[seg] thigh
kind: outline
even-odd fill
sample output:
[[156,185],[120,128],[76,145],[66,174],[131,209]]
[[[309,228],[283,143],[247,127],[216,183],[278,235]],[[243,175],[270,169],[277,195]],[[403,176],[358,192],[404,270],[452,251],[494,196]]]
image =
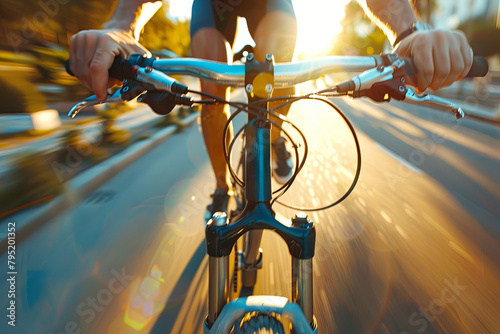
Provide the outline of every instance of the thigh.
[[238,12],[240,5],[246,0],[194,0],[192,7],[192,13],[190,29],[191,39],[199,30],[206,29],[214,29],[219,31],[231,46],[233,44],[235,36]]
[[[211,0],[194,0],[192,10],[192,17],[190,30],[191,38],[191,51],[193,57],[229,63],[232,61],[232,52],[228,40],[232,36],[224,34],[224,30],[221,25],[223,22],[217,18],[217,15]],[[227,90],[226,87],[221,86],[202,80],[201,85],[202,91],[225,98]],[[202,109],[202,114],[206,114],[208,110],[213,113],[218,113],[222,111],[222,108],[215,107],[215,108],[204,106]]]
[[275,57],[276,61],[280,62],[291,61],[294,52],[297,34],[297,25],[293,6],[290,0],[257,0],[258,6],[261,10],[250,11],[246,16],[248,24],[249,30],[256,44],[255,50],[257,58],[262,60],[266,53],[272,53]]
[[192,15],[190,31],[191,37],[191,48],[193,57],[231,63],[232,58],[230,45],[234,36],[234,32],[236,25],[236,17],[234,17],[234,29],[230,29],[232,25],[230,21],[233,20],[231,13],[224,12],[220,7],[219,1],[215,0],[194,0],[192,7]]

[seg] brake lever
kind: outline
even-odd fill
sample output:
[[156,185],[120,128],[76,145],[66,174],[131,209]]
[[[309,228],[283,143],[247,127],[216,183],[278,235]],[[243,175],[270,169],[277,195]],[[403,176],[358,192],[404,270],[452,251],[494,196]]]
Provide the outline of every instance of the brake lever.
[[405,97],[403,101],[409,104],[422,105],[446,111],[450,111],[454,113],[457,120],[466,116],[463,111],[460,107],[449,101],[440,97],[427,94],[419,95],[411,89],[407,87]]
[[[154,90],[154,87],[150,85],[133,80],[123,80],[123,86],[110,95],[108,97],[103,103],[112,103],[125,102],[130,101],[139,96],[143,94],[148,90]],[[94,95],[81,101],[71,108],[68,114],[73,119],[79,111],[85,107],[100,104],[95,95]]]
[[404,64],[397,58],[391,66],[379,66],[376,68],[368,70],[355,77],[336,86],[337,93],[346,93],[353,98],[366,96],[377,102],[388,102],[392,98],[403,101],[410,104],[422,105],[446,111],[450,111],[454,113],[457,120],[464,117],[465,115],[462,109],[453,103],[440,97],[426,94],[422,95],[417,94],[411,89],[406,87],[404,75]]
[[[73,106],[70,110],[68,114],[69,117],[73,118],[84,108],[90,106],[96,105],[101,103],[97,98],[95,94],[79,102]],[[122,97],[122,91],[123,87],[120,88],[112,94],[110,96],[109,94],[107,99],[103,102],[102,103],[113,103],[124,102],[123,98]]]

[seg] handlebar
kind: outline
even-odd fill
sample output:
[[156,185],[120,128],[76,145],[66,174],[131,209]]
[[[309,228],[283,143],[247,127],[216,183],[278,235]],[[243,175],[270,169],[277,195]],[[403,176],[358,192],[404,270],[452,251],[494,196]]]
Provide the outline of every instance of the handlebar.
[[[135,76],[133,69],[133,65],[151,67],[166,74],[190,75],[217,84],[232,87],[243,87],[245,83],[245,65],[231,65],[219,62],[194,58],[184,58],[160,59],[136,57],[133,55],[128,61],[118,57],[114,61],[109,71],[111,77],[120,80],[130,80]],[[275,87],[280,88],[290,87],[303,82],[319,78],[321,75],[337,71],[349,71],[360,72],[375,67],[377,64],[376,58],[372,57],[328,56],[330,57],[322,57],[291,63],[281,63],[275,64]],[[66,62],[66,69],[70,75],[74,75],[69,67],[69,62]]]
[[[392,98],[415,104],[425,105],[440,109],[453,111],[458,118],[464,117],[462,110],[450,102],[428,95],[419,96],[405,85],[405,76],[410,77],[415,75],[415,66],[411,58],[400,58],[395,54],[384,54],[373,56],[335,56],[323,57],[291,63],[279,63],[274,65],[274,88],[292,87],[300,83],[318,78],[325,74],[342,71],[363,72],[351,80],[338,84],[334,89],[338,93],[356,97],[366,96],[378,102],[388,101]],[[158,114],[167,114],[177,104],[193,105],[194,101],[184,96],[189,88],[167,75],[172,74],[190,75],[219,85],[242,88],[245,84],[245,65],[233,65],[207,60],[192,58],[158,59],[146,58],[136,53],[127,60],[116,58],[110,69],[110,76],[124,81],[126,85],[119,92],[112,95],[113,102],[121,100],[128,101],[144,93],[140,101],[148,103]],[[488,71],[488,63],[484,57],[475,56],[468,77],[484,76]],[[73,117],[85,106],[99,103],[90,98],[71,108],[69,115]],[[168,97],[169,104],[165,109],[160,102]],[[68,61],[65,68],[71,74]],[[267,61],[273,61],[270,56]]]
[[[181,74],[194,76],[220,85],[235,87],[244,87],[245,65],[233,65],[212,61],[193,58],[162,59],[144,58],[135,57],[129,61],[116,57],[109,71],[110,77],[120,80],[135,78],[135,74],[131,62],[141,62],[136,65],[145,67],[149,66],[166,74]],[[275,87],[280,88],[290,87],[306,81],[316,79],[325,74],[340,71],[351,71],[355,72],[362,71],[384,64],[380,56],[331,56],[317,58],[291,63],[279,63],[275,65]],[[488,63],[485,57],[474,55],[472,67],[466,77],[481,77],[486,75],[488,71]],[[416,74],[416,69],[412,58],[402,58],[406,64],[405,71],[407,76],[412,77]],[[66,69],[69,74],[73,75],[68,62],[65,63]]]

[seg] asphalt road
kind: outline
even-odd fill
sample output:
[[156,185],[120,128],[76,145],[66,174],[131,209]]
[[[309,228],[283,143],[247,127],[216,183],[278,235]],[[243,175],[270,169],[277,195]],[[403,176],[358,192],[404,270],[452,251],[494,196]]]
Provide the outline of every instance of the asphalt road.
[[[314,306],[320,333],[496,333],[500,327],[500,204],[500,128],[471,119],[458,122],[443,113],[398,103],[383,105],[339,99],[338,104],[350,118],[358,132],[362,153],[361,177],[355,190],[343,203],[331,209],[310,214],[317,227],[317,245],[314,263]],[[5,315],[0,325],[1,333],[199,333],[207,310],[207,258],[205,254],[203,216],[214,182],[197,125],[172,137],[133,164],[86,198],[74,198],[75,204],[16,247],[18,262],[16,328],[8,326]],[[308,163],[296,182],[283,198],[286,203],[308,207],[326,205],[340,197],[349,186],[355,171],[356,158],[353,141],[341,119],[319,102],[305,102],[293,107],[289,118],[305,131],[309,146]],[[265,233],[262,247],[264,251],[264,269],[260,272],[255,293],[290,296],[290,263],[285,244],[273,233]],[[0,294],[2,309],[7,313],[7,286],[2,279]],[[290,218],[294,211],[275,205],[279,214]],[[0,263],[8,261],[4,253]]]

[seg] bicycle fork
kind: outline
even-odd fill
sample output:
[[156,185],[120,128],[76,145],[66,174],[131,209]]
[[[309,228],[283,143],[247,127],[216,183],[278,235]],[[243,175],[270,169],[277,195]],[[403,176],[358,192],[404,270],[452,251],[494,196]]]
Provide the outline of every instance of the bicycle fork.
[[[291,221],[291,225],[285,225],[277,221],[267,203],[249,203],[244,213],[237,222],[229,225],[225,214],[215,215],[206,227],[207,249],[209,257],[209,278],[208,315],[205,321],[206,333],[216,323],[224,310],[235,321],[250,311],[245,305],[228,303],[230,285],[229,272],[229,256],[237,240],[245,233],[254,229],[267,229],[272,230],[279,234],[286,243],[292,256],[291,263],[292,273],[291,277],[292,289],[291,294],[293,302],[300,307],[302,315],[287,313],[283,305],[274,305],[268,308],[263,307],[258,312],[281,314],[293,324],[294,328],[301,327],[296,323],[301,321],[308,326],[309,331],[316,328],[316,321],[313,314],[313,266],[312,259],[314,254],[315,240],[315,227],[305,214],[297,214]],[[226,314],[223,321],[219,321],[218,327],[229,321]]]
[[[208,315],[205,321],[205,329],[210,329],[217,321],[223,309],[237,319],[248,312],[248,308],[244,307],[239,304],[228,303],[230,287],[229,270],[229,256],[237,240],[246,233],[254,232],[262,234],[262,230],[266,229],[274,231],[281,236],[287,245],[292,258],[291,263],[292,302],[296,303],[302,312],[303,323],[308,324],[309,331],[317,327],[313,314],[313,268],[312,260],[315,249],[315,226],[304,213],[298,213],[286,224],[281,223],[275,218],[276,214],[271,207],[270,164],[270,145],[269,140],[270,128],[263,123],[250,126],[246,147],[247,152],[246,189],[247,198],[245,207],[234,223],[229,224],[226,214],[220,213],[214,215],[207,225],[206,234],[207,252],[209,256],[209,292]],[[287,313],[288,308],[283,308],[283,317],[289,317],[295,329],[300,325],[296,323],[298,317],[297,313]],[[271,311],[280,314],[276,306],[269,306]],[[261,240],[253,240],[257,250]],[[266,307],[262,306],[261,312],[266,312]],[[230,321],[225,318],[224,322]]]

